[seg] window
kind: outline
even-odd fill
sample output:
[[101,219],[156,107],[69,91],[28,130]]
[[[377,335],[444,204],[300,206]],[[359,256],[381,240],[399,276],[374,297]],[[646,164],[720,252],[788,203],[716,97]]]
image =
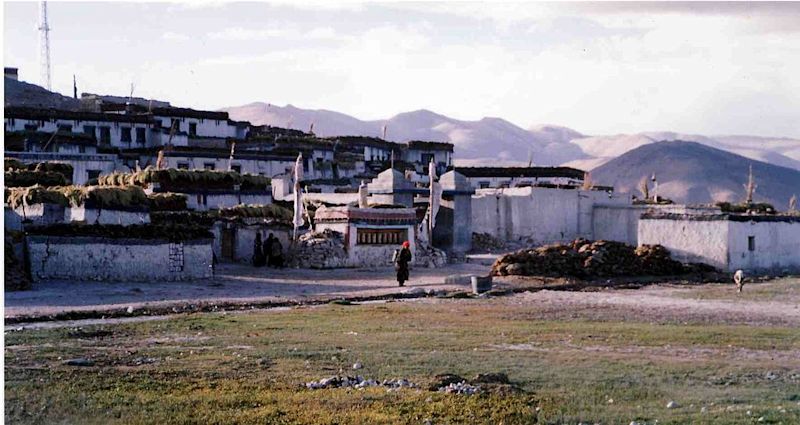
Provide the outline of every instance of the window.
[[103,126],[99,128],[100,132],[100,142],[106,144],[110,144],[111,142],[110,128],[111,127]]
[[99,170],[87,170],[87,177],[89,180],[96,179],[100,176],[101,171]]
[[755,251],[755,236],[748,236],[748,250],[751,251]]
[[58,124],[57,128],[59,132],[72,132],[72,130],[73,126],[68,124]]
[[488,181],[480,181],[479,184],[480,188],[483,189],[489,188],[491,183]]
[[174,117],[171,121],[171,128],[174,128],[176,132],[179,132],[180,130],[180,120],[175,118]]
[[24,128],[28,131],[34,131],[38,130],[39,126],[36,124],[25,124]]
[[136,142],[140,144],[145,144],[146,134],[146,129],[144,128],[136,128]]
[[357,228],[357,245],[398,245],[407,239],[407,229],[379,229]]
[[434,155],[429,153],[424,153],[422,154],[421,155],[421,159],[422,163],[426,165],[433,161],[434,159]]
[[190,123],[189,126],[189,135],[192,136],[196,136],[197,134],[197,123]]
[[241,165],[236,164],[231,166],[231,170],[241,174]]
[[189,168],[189,164],[185,162],[178,162],[177,167],[179,169],[183,169],[188,170]]
[[95,135],[96,127],[91,125],[84,125],[83,129],[84,133],[93,137],[95,137]]
[[204,169],[209,170],[215,170],[215,164],[213,163],[204,163]]
[[121,130],[121,142],[125,142],[130,143],[132,140],[132,129],[129,127],[122,127]]

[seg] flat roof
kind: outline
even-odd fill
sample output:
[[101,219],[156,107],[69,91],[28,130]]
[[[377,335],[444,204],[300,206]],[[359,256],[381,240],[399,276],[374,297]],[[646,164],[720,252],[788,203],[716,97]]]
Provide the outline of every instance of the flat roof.
[[63,110],[43,108],[10,106],[5,108],[4,115],[5,118],[25,119],[34,120],[52,120],[56,119],[86,121],[97,121],[120,122],[154,124],[156,123],[150,115],[134,115],[96,112]]
[[673,213],[649,212],[641,215],[641,219],[662,220],[702,221],[723,221],[746,222],[777,222],[800,223],[800,215],[759,215],[737,214],[687,214]]
[[455,171],[469,178],[479,178],[504,177],[515,178],[519,177],[528,178],[553,177],[573,178],[583,180],[585,172],[581,170],[569,167],[456,167]]

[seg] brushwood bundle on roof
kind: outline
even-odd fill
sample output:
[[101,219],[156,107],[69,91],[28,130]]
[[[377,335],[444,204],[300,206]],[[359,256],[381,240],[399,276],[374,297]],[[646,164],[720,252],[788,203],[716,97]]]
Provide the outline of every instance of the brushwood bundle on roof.
[[65,206],[84,206],[88,208],[96,208],[122,210],[134,209],[138,210],[147,209],[150,202],[141,187],[133,186],[104,187],[98,186],[56,186],[52,187],[32,186],[34,187],[14,188],[5,189],[6,201],[10,207],[17,208],[25,203],[29,205],[40,203],[55,204]]
[[36,185],[47,186],[61,186],[69,184],[71,181],[63,173],[51,171],[37,171],[16,169],[16,170],[5,171],[5,187],[28,187]]
[[274,204],[266,205],[240,205],[229,208],[209,211],[212,216],[227,218],[266,218],[273,219],[280,222],[287,222],[291,221],[293,214],[291,210]]
[[213,239],[213,234],[205,227],[188,224],[164,224],[120,225],[89,225],[70,223],[72,224],[57,224],[46,226],[37,226],[26,229],[27,233],[31,235],[72,237],[99,237],[113,239],[129,239],[164,240],[176,242],[200,239]]
[[271,186],[271,181],[268,177],[247,174],[242,175],[234,171],[201,170],[157,169],[150,168],[134,173],[115,173],[98,178],[98,183],[102,186],[110,186],[129,185],[146,186],[157,182],[161,189],[178,192],[189,189],[194,190],[200,189],[223,190],[231,190],[238,184],[242,190],[266,190]]
[[182,194],[172,193],[155,193],[148,195],[150,211],[183,211],[187,210],[187,196]]

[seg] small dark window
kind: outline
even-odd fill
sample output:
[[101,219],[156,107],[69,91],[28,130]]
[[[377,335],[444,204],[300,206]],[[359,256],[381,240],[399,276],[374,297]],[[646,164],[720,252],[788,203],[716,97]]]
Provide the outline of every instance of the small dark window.
[[755,236],[748,236],[748,250],[751,251],[755,251]]
[[189,135],[192,136],[196,136],[197,134],[197,123],[190,123],[189,126]]
[[106,144],[110,144],[111,140],[110,127],[104,126],[99,128],[100,132],[100,142]]
[[39,126],[36,124],[25,124],[24,128],[28,131],[34,131],[38,130]]
[[91,125],[85,125],[83,128],[85,134],[95,137],[95,133],[96,127]]
[[89,180],[96,179],[100,176],[101,171],[99,170],[87,170],[87,177]]
[[215,164],[213,163],[204,163],[204,169],[209,170],[215,170]]
[[426,154],[421,154],[421,159],[423,164],[427,165],[428,164],[434,160],[434,156],[433,154],[425,153]]
[[231,170],[241,174],[241,165],[232,165],[231,168]]
[[129,127],[122,127],[121,130],[121,141],[124,142],[128,142],[128,143],[132,141],[132,129]]
[[171,124],[171,128],[174,128],[176,132],[179,132],[180,130],[180,120],[175,118],[173,118]]
[[188,170],[189,168],[189,164],[185,162],[180,162],[177,164],[177,168],[179,169],[183,169]]
[[140,144],[144,144],[145,143],[146,135],[146,129],[144,128],[136,128],[136,142]]
[[481,189],[489,188],[490,186],[490,182],[488,181],[481,181],[480,180],[479,185]]
[[57,127],[59,132],[72,132],[73,125],[63,124],[59,124]]

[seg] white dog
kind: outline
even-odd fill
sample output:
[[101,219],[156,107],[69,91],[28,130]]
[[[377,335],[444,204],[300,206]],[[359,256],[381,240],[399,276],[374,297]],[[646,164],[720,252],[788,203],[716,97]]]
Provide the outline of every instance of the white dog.
[[743,271],[740,269],[735,272],[733,279],[737,286],[737,292],[740,293],[742,292],[744,284],[744,275]]

